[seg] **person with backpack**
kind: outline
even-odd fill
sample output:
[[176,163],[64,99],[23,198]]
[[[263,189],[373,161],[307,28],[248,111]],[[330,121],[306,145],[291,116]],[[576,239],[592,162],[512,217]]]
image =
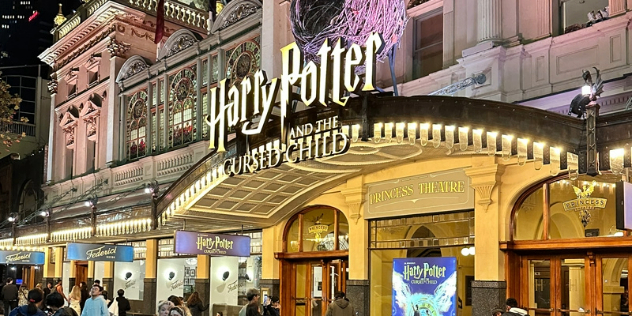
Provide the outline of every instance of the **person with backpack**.
[[12,310],[9,316],[47,316],[44,312],[40,310],[39,306],[43,300],[43,292],[38,288],[28,291],[27,298],[27,304],[16,308]]
[[78,316],[75,310],[69,307],[65,306],[65,300],[60,293],[54,292],[46,296],[45,304],[53,314],[50,316]]

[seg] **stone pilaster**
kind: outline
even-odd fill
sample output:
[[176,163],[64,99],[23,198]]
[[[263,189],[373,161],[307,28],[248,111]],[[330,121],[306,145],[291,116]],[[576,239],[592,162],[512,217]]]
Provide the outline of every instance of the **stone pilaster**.
[[346,286],[346,296],[349,300],[355,309],[359,316],[368,316],[370,307],[370,291],[369,280],[348,280]]
[[260,279],[259,283],[260,287],[260,288],[264,288],[268,289],[268,294],[271,298],[271,296],[275,296],[280,297],[280,280],[278,279]]
[[[195,289],[199,294],[200,298],[206,298],[210,297],[210,280],[209,278],[205,278],[203,279],[195,279]],[[200,315],[204,316],[208,316],[210,312],[210,307],[209,309],[205,311]],[[202,299],[202,300],[204,304],[208,304],[211,302],[206,301],[206,299]]]
[[502,40],[502,4],[501,0],[478,0],[477,10],[478,8],[478,26],[477,39],[479,43],[488,42],[497,42]]
[[471,285],[472,289],[472,301],[474,302],[472,306],[472,316],[486,316],[490,314],[493,309],[504,307],[506,298],[506,282],[502,281],[478,281],[474,280]]
[[156,293],[157,295],[156,289],[157,283],[156,278],[145,278],[144,281],[143,304],[144,302],[142,313],[154,315],[156,312]]

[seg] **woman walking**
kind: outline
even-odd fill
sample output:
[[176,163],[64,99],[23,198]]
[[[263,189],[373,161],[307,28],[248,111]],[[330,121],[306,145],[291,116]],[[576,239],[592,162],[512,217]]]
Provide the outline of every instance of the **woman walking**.
[[81,315],[81,305],[80,307],[81,299],[81,290],[79,286],[75,285],[72,289],[70,295],[69,293],[70,306],[72,309],[76,311],[78,315]]
[[202,315],[204,311],[208,310],[210,304],[205,306],[202,300],[200,299],[199,295],[200,294],[196,291],[191,294],[186,304],[190,311],[192,316],[200,316]]

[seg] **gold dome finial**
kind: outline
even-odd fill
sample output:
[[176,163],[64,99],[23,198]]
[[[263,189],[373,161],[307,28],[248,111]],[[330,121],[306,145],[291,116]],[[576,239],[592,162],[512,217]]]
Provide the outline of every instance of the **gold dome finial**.
[[62,24],[66,21],[66,17],[63,15],[62,10],[62,3],[59,3],[59,11],[55,18],[54,19],[54,23],[56,26],[60,26]]
[[219,14],[222,10],[223,10],[224,6],[221,0],[217,0],[216,3],[216,12],[218,16]]

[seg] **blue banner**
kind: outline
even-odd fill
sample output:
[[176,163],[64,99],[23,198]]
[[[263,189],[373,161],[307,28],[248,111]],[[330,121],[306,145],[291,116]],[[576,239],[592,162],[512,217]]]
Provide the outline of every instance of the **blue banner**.
[[23,251],[0,251],[0,264],[20,264],[43,265],[45,262],[45,252]]
[[104,261],[129,262],[133,262],[134,258],[134,250],[132,246],[111,245],[101,244],[70,243],[69,243],[67,245],[67,259],[70,260]]
[[457,283],[456,264],[456,257],[442,257],[440,258],[399,258],[393,260],[393,277],[392,284],[393,288],[392,311],[392,316],[456,316]]

